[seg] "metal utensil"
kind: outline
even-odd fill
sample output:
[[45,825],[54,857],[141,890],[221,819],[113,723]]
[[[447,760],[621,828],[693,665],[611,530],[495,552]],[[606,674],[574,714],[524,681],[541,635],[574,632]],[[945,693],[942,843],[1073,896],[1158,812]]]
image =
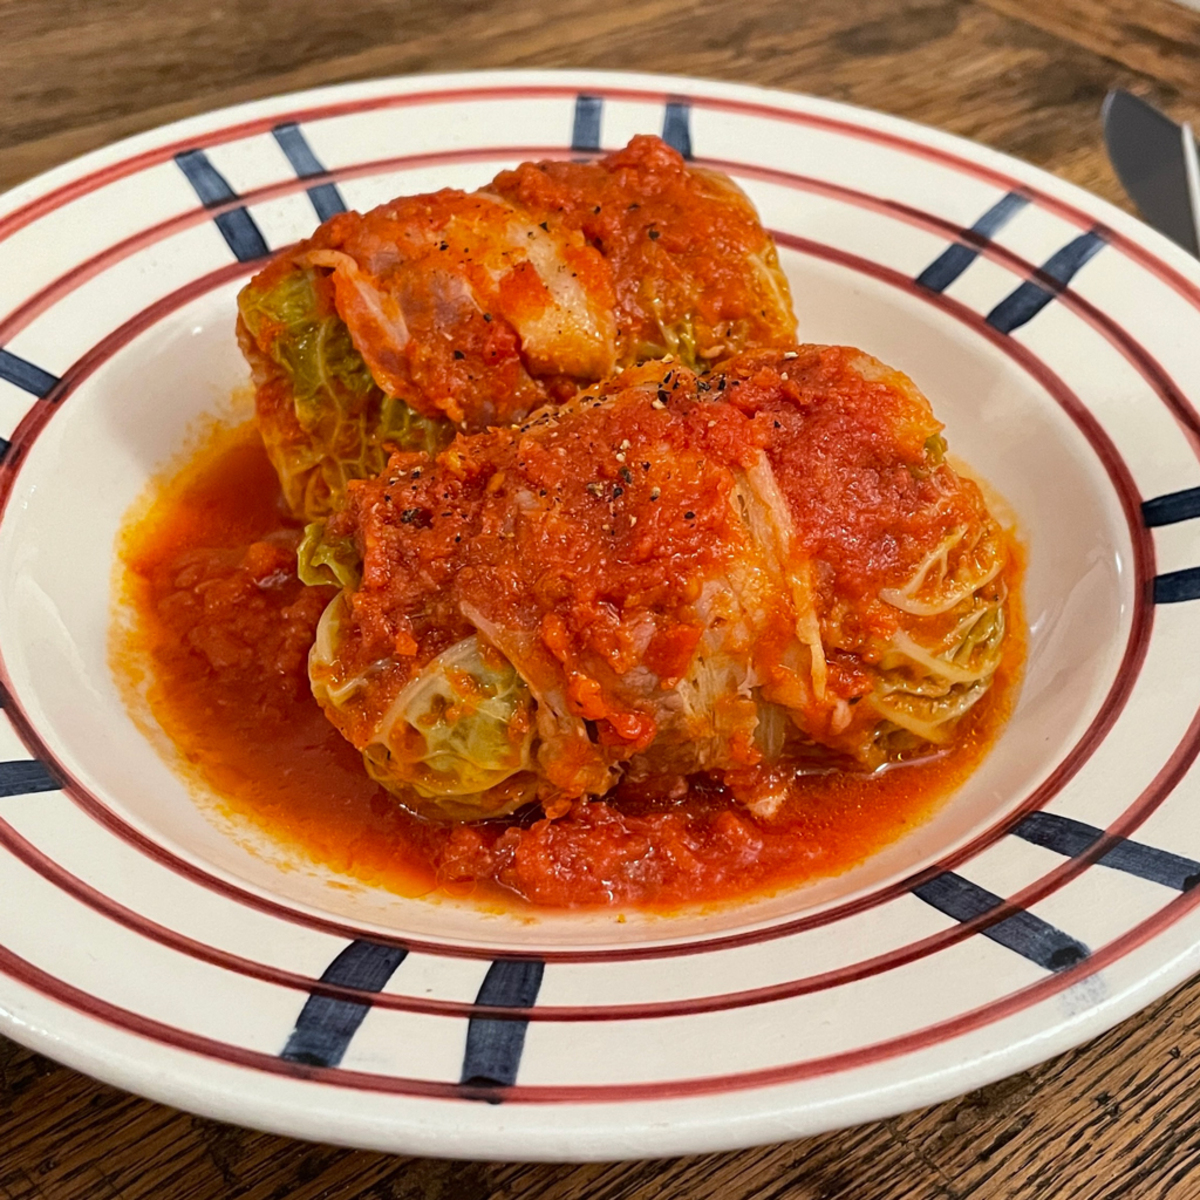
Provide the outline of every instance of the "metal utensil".
[[1137,205],[1146,222],[1200,258],[1200,166],[1196,141],[1189,124],[1177,124],[1151,105],[1124,90],[1109,91],[1101,111],[1108,154],[1125,189]]

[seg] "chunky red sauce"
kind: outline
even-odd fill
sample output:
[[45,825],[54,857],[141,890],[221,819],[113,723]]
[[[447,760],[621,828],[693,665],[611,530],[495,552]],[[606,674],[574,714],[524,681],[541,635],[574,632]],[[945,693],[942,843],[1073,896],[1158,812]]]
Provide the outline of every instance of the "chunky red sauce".
[[580,802],[556,821],[521,815],[473,825],[438,825],[410,815],[367,777],[356,752],[325,719],[308,689],[306,660],[315,624],[333,590],[301,586],[293,571],[300,526],[285,515],[278,483],[252,424],[213,435],[181,472],[160,485],[152,508],[126,530],[122,556],[128,569],[125,596],[136,621],[114,650],[114,666],[130,686],[148,666],[152,682],[147,696],[153,715],[196,773],[224,800],[228,810],[303,856],[350,876],[409,895],[443,892],[488,900],[521,898],[543,907],[609,904],[662,909],[760,894],[847,870],[923,821],[983,757],[1007,714],[1024,656],[1018,618],[992,693],[967,716],[953,748],[939,758],[872,775],[830,774],[797,779],[790,799],[772,820],[760,821],[711,783],[697,778],[683,799],[617,791],[604,801]]
[[[684,721],[665,699],[704,653],[752,661],[766,700],[784,705],[806,734],[822,746],[858,757],[879,721],[872,704],[859,704],[875,685],[864,663],[879,662],[894,633],[917,625],[881,597],[915,575],[922,560],[939,545],[981,545],[999,570],[1005,559],[978,489],[926,449],[942,428],[910,381],[851,348],[809,346],[739,354],[704,379],[673,362],[644,363],[551,414],[457,441],[443,455],[397,454],[379,477],[354,483],[325,532],[362,550],[362,577],[352,594],[328,675],[344,698],[325,707],[354,744],[367,747],[397,694],[432,658],[479,628],[547,697],[563,686],[570,713],[595,722],[594,745],[579,728],[547,738],[537,757],[555,801],[611,787],[605,760],[628,762],[634,776],[759,765],[763,757],[752,744],[756,726],[728,711],[721,718],[729,751],[702,762],[684,751],[711,736],[703,721]],[[811,663],[797,655],[797,624],[805,611],[821,612],[825,681],[818,692]],[[762,549],[776,536],[795,537],[811,567],[789,582]],[[714,617],[704,590],[711,587],[738,601],[722,613],[730,628],[711,650],[700,643]],[[918,633],[934,645],[960,618],[935,613]],[[758,535],[745,514],[755,504],[765,511]],[[773,493],[788,525],[786,534],[768,502]]]

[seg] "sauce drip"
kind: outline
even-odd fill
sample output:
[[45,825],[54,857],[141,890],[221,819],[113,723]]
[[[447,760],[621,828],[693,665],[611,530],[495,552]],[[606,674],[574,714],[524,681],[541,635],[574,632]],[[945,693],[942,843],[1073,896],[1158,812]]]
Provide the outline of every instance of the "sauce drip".
[[[732,800],[718,782],[695,776],[685,797],[666,797],[620,788],[602,800],[582,801],[554,822],[528,812],[474,825],[437,825],[410,814],[367,776],[357,752],[329,723],[310,694],[305,663],[317,620],[335,590],[302,586],[295,574],[295,550],[303,529],[287,515],[277,481],[253,424],[215,432],[180,471],[157,485],[152,505],[125,529],[121,555],[127,571],[122,599],[133,617],[114,642],[113,668],[132,698],[144,676],[149,710],[204,788],[221,796],[226,813],[263,831],[292,852],[366,883],[411,896],[435,893],[554,907],[610,905],[660,910],[760,895],[847,870],[924,821],[980,761],[996,737],[1015,694],[1024,647],[1018,610],[993,690],[966,717],[952,748],[939,756],[871,775],[840,773],[799,776],[776,815],[762,820]],[[1019,577],[1013,577],[1009,594],[1019,597]]]

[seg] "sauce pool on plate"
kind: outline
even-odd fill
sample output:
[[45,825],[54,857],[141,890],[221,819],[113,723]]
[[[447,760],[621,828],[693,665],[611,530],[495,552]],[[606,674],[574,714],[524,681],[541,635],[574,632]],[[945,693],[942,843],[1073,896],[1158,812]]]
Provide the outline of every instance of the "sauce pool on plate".
[[550,822],[536,808],[479,824],[438,824],[410,814],[367,776],[360,755],[325,718],[309,690],[307,659],[317,621],[335,589],[301,585],[294,570],[302,526],[289,515],[253,422],[212,432],[181,470],[157,483],[150,503],[131,519],[121,538],[125,616],[113,641],[112,664],[135,709],[135,693],[173,744],[200,789],[220,797],[225,814],[266,834],[290,853],[343,874],[409,896],[443,894],[520,906],[557,907],[611,905],[659,910],[759,896],[846,871],[927,819],[979,763],[998,734],[1015,696],[1024,649],[1019,607],[1020,553],[1012,553],[1009,584],[1012,632],[991,692],[965,718],[951,747],[939,755],[870,774],[838,772],[798,776],[778,812],[760,820],[711,780],[693,776],[687,796],[666,798],[621,787],[602,800],[577,802],[566,815]]

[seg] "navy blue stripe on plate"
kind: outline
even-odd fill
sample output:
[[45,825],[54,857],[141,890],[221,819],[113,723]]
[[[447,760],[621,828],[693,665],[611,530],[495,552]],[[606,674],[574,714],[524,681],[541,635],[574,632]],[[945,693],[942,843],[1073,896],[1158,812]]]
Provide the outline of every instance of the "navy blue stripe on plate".
[[601,97],[580,92],[575,102],[571,148],[576,151],[585,152],[594,152],[600,150],[601,124],[603,101]]
[[9,797],[58,790],[62,787],[61,782],[52,775],[48,767],[39,760],[0,761],[0,797]]
[[[1025,910],[1018,911],[981,931],[982,935],[1019,954],[1047,970],[1057,971],[1074,965],[1091,955],[1088,947],[1073,937]],[[973,920],[1002,905],[1002,898],[952,872],[946,872],[913,889],[913,894],[948,916],[960,922]]]
[[1080,235],[1052,255],[1042,266],[1039,273],[1045,282],[1026,280],[992,309],[986,319],[993,327],[1004,333],[1010,333],[1035,317],[1073,277],[1107,243],[1099,231],[1093,230]]
[[1200,517],[1200,487],[1194,487],[1150,499],[1143,502],[1141,507],[1144,524],[1148,527],[1156,527],[1168,525]]
[[692,159],[693,153],[690,125],[691,104],[683,99],[672,99],[666,104],[662,129],[662,139],[686,159]]
[[[480,1015],[469,1019],[461,1079],[463,1085],[475,1087],[508,1087],[515,1083],[524,1047],[528,1022],[517,1019],[495,1019]],[[539,960],[501,960],[492,963],[476,996],[476,1005],[482,1008],[493,1006],[531,1008],[536,1002],[544,972],[544,963]]]
[[0,378],[38,398],[44,398],[59,382],[58,377],[5,349],[0,349]]
[[[1200,882],[1200,862],[1129,839],[1120,839],[1097,861],[1101,865],[1182,891],[1186,891]],[[1068,857],[1078,857],[1104,835],[1100,828],[1058,814],[1035,812],[1023,819],[1012,831],[1018,837]]]
[[[303,179],[326,174],[326,169],[315,154],[297,123],[287,122],[275,126],[271,132],[299,178]],[[307,189],[307,194],[318,217],[322,222],[339,213],[346,211],[346,205],[335,182],[327,182]]]
[[[943,291],[966,270],[977,257],[980,250],[968,244],[956,243],[944,251],[915,278],[918,284],[936,292]],[[972,232],[986,239],[993,237],[1015,214],[1028,204],[1028,197],[1018,192],[1007,192],[970,227]]]
[[[176,154],[175,161],[206,208],[215,207],[237,199],[237,194],[210,161],[203,150],[193,149]],[[248,210],[244,207],[238,207],[215,215],[214,221],[229,247],[239,261],[246,262],[266,256],[269,252],[266,242]]]
[[[371,1006],[369,1000],[357,1001],[312,994],[305,1003],[281,1056],[286,1060],[311,1066],[331,1067],[339,1064]],[[321,976],[322,982],[367,992],[380,992],[407,955],[406,949],[356,939],[340,953]]]
[[1171,604],[1200,599],[1200,567],[1190,567],[1156,576],[1154,583],[1153,599],[1156,604]]

